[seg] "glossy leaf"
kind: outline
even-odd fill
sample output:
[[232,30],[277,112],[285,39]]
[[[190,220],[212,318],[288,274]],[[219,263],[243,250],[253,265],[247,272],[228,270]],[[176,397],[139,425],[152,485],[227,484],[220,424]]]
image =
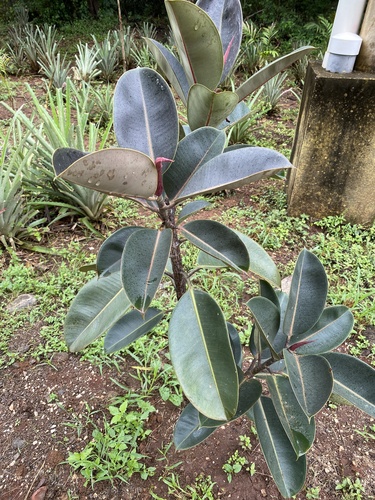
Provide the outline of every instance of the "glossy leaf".
[[318,258],[308,250],[304,249],[300,254],[297,260],[293,274],[289,298],[284,321],[284,333],[291,339],[297,339],[299,335],[306,332],[313,327],[320,317],[325,307],[328,285],[326,274],[324,269]]
[[249,307],[256,324],[256,336],[260,334],[259,342],[255,341],[255,346],[258,354],[262,352],[264,343],[270,348],[271,352],[277,358],[274,346],[274,340],[279,329],[280,321],[280,313],[278,307],[266,298],[258,296],[252,298],[247,302],[247,306]]
[[178,60],[170,51],[157,41],[152,39],[146,38],[147,45],[154,57],[159,67],[177,93],[181,100],[186,106],[189,89],[189,84],[184,69]]
[[88,153],[72,148],[60,148],[54,151],[53,158],[53,164],[57,177],[61,173],[65,171],[70,165],[87,155]]
[[190,288],[179,301],[172,314],[169,327],[169,340],[171,359],[178,379],[186,396],[197,409],[201,413],[215,420],[229,420],[236,412],[238,401],[238,380],[237,369],[231,347],[225,319],[218,305],[208,293]]
[[177,111],[173,95],[167,83],[156,71],[148,68],[137,68],[125,72],[118,81],[114,95],[114,129],[118,144],[124,148],[130,148],[144,153],[154,160],[159,157],[163,157],[173,159],[177,146],[179,130]]
[[134,307],[143,313],[147,310],[157,290],[165,269],[169,255],[172,241],[172,231],[169,229],[160,230],[146,229],[141,229],[130,236],[125,246],[122,257],[121,272],[123,285],[126,293]]
[[95,278],[88,282],[79,292],[73,301],[65,320],[64,327],[65,340],[71,352],[76,352],[81,350],[99,337],[109,329],[120,317],[124,315],[131,305],[122,287],[121,280],[119,273],[114,273],[107,277],[99,280]]
[[375,419],[375,370],[368,364],[352,356],[340,353],[328,353],[323,355],[330,365],[332,369],[334,381],[333,392],[366,413]]
[[177,225],[192,215],[198,212],[204,208],[211,206],[211,204],[210,203],[203,200],[195,200],[197,201],[190,202],[185,205],[180,212],[178,216],[177,223]]
[[164,189],[170,200],[175,199],[189,181],[193,174],[203,166],[203,164],[222,153],[225,145],[226,138],[225,133],[214,128],[210,127],[204,127],[189,134],[179,142],[173,164],[166,172],[163,176]]
[[295,62],[311,52],[315,48],[310,46],[305,46],[299,48],[292,52],[275,60],[257,72],[241,85],[236,91],[240,101],[241,101],[269,80],[291,65]]
[[[260,382],[255,379],[250,379],[252,380],[241,382],[239,389],[239,400],[237,410],[231,421],[235,420],[242,416],[250,410],[258,400],[261,396],[262,390],[262,386]],[[228,422],[224,420],[219,421],[211,419],[201,414],[199,414],[200,425],[203,427],[217,427],[224,424]]]
[[264,280],[265,279],[260,279],[259,282],[259,295],[270,300],[280,311],[280,305],[278,296],[274,289],[269,282]]
[[215,92],[200,84],[194,84],[190,89],[188,97],[187,108],[188,123],[192,131],[204,126],[208,126],[217,127],[234,109],[238,102],[238,96],[233,92],[229,91]]
[[192,176],[178,195],[177,200],[182,201],[187,198],[202,194],[238,187],[260,179],[266,178],[286,168],[290,168],[291,164],[284,156],[279,153],[266,148],[254,147],[247,147],[239,149],[232,150],[215,157],[203,165]]
[[112,326],[105,337],[104,348],[107,353],[112,353],[124,348],[134,341],[153,330],[156,325],[162,320],[164,313],[154,308],[149,308],[143,316],[138,310],[133,310],[122,317]]
[[245,246],[235,232],[222,224],[215,221],[203,220],[197,220],[185,224],[181,229],[181,234],[201,250],[224,262],[229,266],[237,270],[248,270],[250,262],[248,253]]
[[223,0],[219,1],[205,0],[198,0],[196,5],[206,11],[215,24],[220,34],[223,47],[224,57],[224,68],[221,80],[223,80],[229,75],[237,57],[240,48],[242,37],[242,10],[240,0]]
[[342,344],[349,335],[353,328],[354,322],[353,314],[346,306],[333,306],[325,309],[317,323],[307,332],[297,337],[295,344],[290,346],[290,349],[294,351],[298,354],[322,354],[334,349]]
[[304,413],[295,396],[289,381],[285,376],[276,375],[267,378],[267,383],[273,403],[281,423],[295,451],[297,457],[306,453],[313,444],[315,436],[315,422],[313,418],[309,419]]
[[253,408],[254,421],[261,446],[264,455],[269,469],[278,488],[283,497],[289,498],[297,494],[304,485],[306,473],[306,460],[304,455],[296,459],[296,454],[280,421],[271,399],[267,397],[261,397]]
[[216,429],[216,427],[200,427],[199,412],[190,402],[184,409],[177,422],[174,431],[174,443],[177,450],[185,450],[193,447],[200,443],[212,434]]
[[53,160],[60,172],[58,177],[70,182],[108,194],[121,197],[140,197],[147,198],[153,196],[156,190],[157,184],[157,171],[153,161],[150,157],[138,151],[132,149],[118,148],[111,148],[84,155],[63,170],[61,168],[67,164],[60,161],[61,151],[59,149],[54,153]]
[[242,346],[239,334],[235,327],[231,324],[232,323],[227,322],[227,325],[230,342],[232,350],[236,365],[240,368],[242,367],[242,361],[243,357]]
[[[276,286],[280,286],[280,276],[277,267],[271,258],[263,248],[256,242],[246,235],[236,230],[233,230],[238,236],[247,248],[250,260],[250,266],[248,270],[252,273]],[[211,267],[213,268],[228,267],[224,262],[209,255],[204,252],[199,252],[197,260],[197,264],[202,267]]]
[[298,356],[284,349],[284,357],[291,386],[296,397],[302,409],[308,417],[315,415],[323,408],[332,392],[333,382],[332,371],[328,362],[323,357],[315,355]]
[[100,248],[97,256],[96,269],[99,276],[100,277],[106,276],[114,272],[118,272],[120,271],[122,255],[125,245],[129,237],[136,231],[140,230],[141,228],[137,226],[127,226],[116,231],[106,239]]
[[215,25],[208,15],[201,9],[194,4],[184,0],[166,0],[165,4],[181,63],[185,71],[190,86],[196,83],[200,83],[211,89],[215,89],[220,81],[223,70],[223,49],[219,33]]

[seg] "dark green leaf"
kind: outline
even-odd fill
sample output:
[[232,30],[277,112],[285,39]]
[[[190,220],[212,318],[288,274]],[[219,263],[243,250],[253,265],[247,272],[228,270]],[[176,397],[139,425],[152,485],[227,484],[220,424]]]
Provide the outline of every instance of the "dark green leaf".
[[95,278],[87,283],[79,292],[73,301],[66,317],[64,327],[65,339],[71,352],[80,351],[99,337],[109,329],[120,317],[124,315],[131,305],[122,287],[120,273],[114,273],[107,277],[99,280]]
[[187,218],[192,215],[196,213],[204,208],[211,206],[211,204],[210,203],[203,200],[198,200],[196,201],[190,202],[185,205],[182,209],[178,216],[177,225],[179,224]]
[[200,83],[211,89],[215,89],[220,81],[223,70],[223,52],[222,45],[219,33],[215,25],[208,15],[194,4],[186,1],[181,1],[177,0],[171,1],[166,0],[165,4],[181,63],[185,71],[190,86],[196,83]]
[[125,72],[119,80],[116,86],[114,96],[114,130],[119,145],[124,148],[130,148],[144,153],[154,160],[159,157],[163,157],[173,159],[177,146],[179,129],[177,111],[173,95],[164,79],[154,70],[147,68],[137,68]]
[[314,418],[309,419],[304,413],[295,396],[289,381],[287,377],[278,375],[274,375],[266,379],[267,383],[274,406],[285,431],[295,451],[297,457],[306,453],[312,445],[315,437],[315,423]]
[[334,349],[342,344],[349,335],[353,328],[354,320],[352,313],[346,306],[333,306],[325,309],[317,323],[306,333],[299,336],[296,343],[289,348],[299,354],[322,354]]
[[329,362],[333,372],[334,383],[333,392],[366,413],[375,419],[375,370],[371,366],[355,357],[349,355],[338,353],[327,353],[322,356]]
[[126,293],[134,307],[143,313],[147,310],[157,290],[165,269],[169,255],[172,241],[172,231],[169,229],[160,230],[146,229],[141,229],[132,234],[128,239],[122,255],[121,272],[123,285]]
[[99,277],[103,277],[112,273],[120,271],[122,254],[126,243],[130,235],[141,228],[137,226],[130,226],[119,229],[106,239],[106,241],[101,246],[98,253],[96,267]]
[[169,327],[169,341],[171,358],[178,379],[186,396],[201,413],[215,420],[227,420],[233,417],[236,411],[238,402],[238,380],[237,369],[231,347],[225,319],[221,310],[214,300],[208,293],[190,288],[183,296],[178,303],[172,314]]
[[149,308],[143,316],[139,311],[133,310],[128,313],[118,320],[110,329],[105,337],[104,348],[107,353],[113,353],[127,346],[131,343],[152,330],[159,323],[163,317],[163,312],[160,311],[154,308]]
[[284,348],[284,357],[291,386],[296,397],[301,407],[307,416],[310,417],[316,414],[323,408],[332,392],[333,382],[332,370],[327,361],[323,357],[316,355],[297,356]]
[[63,172],[72,164],[76,161],[84,157],[87,153],[81,151],[76,149],[70,148],[58,148],[53,154],[52,160],[55,172],[57,176]]
[[278,171],[291,167],[290,162],[281,154],[266,148],[252,147],[243,148],[232,150],[221,154],[215,157],[206,163],[193,174],[176,198],[180,202],[187,198],[201,194],[239,187],[245,184],[274,175]]
[[261,397],[253,408],[254,419],[257,432],[263,453],[272,476],[279,490],[283,497],[289,498],[298,493],[304,485],[306,473],[306,461],[305,456],[301,456],[297,460],[295,452],[289,440],[279,419],[271,399],[266,397]]
[[298,339],[298,336],[306,332],[313,327],[320,317],[325,307],[328,285],[326,274],[324,269],[318,258],[310,252],[305,249],[300,253],[297,261],[293,275],[287,308],[286,310],[283,329],[288,338]]
[[250,299],[246,304],[250,309],[255,321],[256,327],[254,334],[254,339],[256,351],[258,353],[262,353],[266,346],[270,349],[273,357],[277,358],[277,355],[275,351],[274,341],[280,325],[280,313],[278,308],[276,305],[266,298],[258,296]]
[[200,443],[204,440],[216,430],[216,428],[205,428],[200,426],[199,412],[190,402],[184,409],[176,424],[174,432],[174,443],[177,450],[185,450],[193,447]]
[[164,188],[170,200],[175,199],[194,173],[202,167],[202,165],[222,152],[225,144],[226,138],[225,133],[211,127],[204,127],[189,134],[179,142],[175,157],[173,163],[163,176]]
[[196,220],[186,224],[181,228],[181,232],[189,241],[202,250],[216,258],[224,262],[229,266],[237,270],[248,270],[250,263],[248,252],[238,235],[233,231],[222,224],[215,221],[203,220]]
[[231,324],[232,323],[227,322],[227,326],[230,340],[231,346],[233,353],[234,358],[237,365],[240,369],[242,366],[242,359],[243,357],[242,346],[239,334],[235,327]]

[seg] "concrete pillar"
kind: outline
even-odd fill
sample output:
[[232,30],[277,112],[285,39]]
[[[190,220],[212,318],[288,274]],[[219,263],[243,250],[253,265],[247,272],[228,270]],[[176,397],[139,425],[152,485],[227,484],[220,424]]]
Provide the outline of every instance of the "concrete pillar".
[[375,0],[369,0],[366,9],[361,28],[360,35],[363,41],[359,55],[356,61],[355,70],[367,72],[375,72]]
[[344,214],[350,222],[370,225],[375,219],[375,74],[354,72],[349,74],[328,73],[318,63],[309,64],[306,76],[304,91],[291,160],[296,168],[289,176],[288,189],[289,214],[295,216],[305,213],[318,218],[330,215]]

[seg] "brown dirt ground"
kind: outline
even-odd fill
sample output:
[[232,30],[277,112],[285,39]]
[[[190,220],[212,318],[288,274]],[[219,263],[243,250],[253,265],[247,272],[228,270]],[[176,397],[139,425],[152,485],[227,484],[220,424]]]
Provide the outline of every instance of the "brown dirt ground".
[[[141,452],[148,456],[147,465],[156,467],[155,475],[145,481],[134,475],[128,484],[118,481],[97,483],[94,488],[84,485],[84,478],[78,473],[74,473],[66,461],[69,451],[80,451],[91,438],[91,429],[88,425],[78,437],[77,428],[65,425],[70,422],[73,412],[84,420],[86,403],[99,415],[106,411],[112,398],[123,391],[112,380],[136,390],[134,379],[130,375],[129,360],[125,359],[119,373],[115,368],[104,368],[102,373],[90,364],[82,361],[75,354],[55,353],[49,362],[39,363],[30,357],[16,363],[0,372],[0,428],[2,432],[0,443],[0,500],[36,500],[103,499],[141,500],[151,499],[151,490],[163,499],[176,498],[184,499],[190,497],[168,493],[168,489],[162,478],[167,475],[165,466],[183,462],[172,471],[179,475],[182,488],[192,483],[199,474],[210,476],[215,483],[214,498],[243,500],[276,499],[281,498],[271,478],[257,441],[250,431],[250,422],[245,417],[220,429],[199,446],[184,452],[176,452],[172,446],[167,455],[167,462],[161,460],[160,450],[172,441],[173,428],[180,412],[178,408],[156,396],[150,400],[157,410],[150,416],[147,426],[153,433],[142,443]],[[375,498],[375,453],[373,442],[367,442],[355,430],[373,424],[374,420],[352,407],[338,406],[335,410],[327,406],[317,417],[317,438],[308,458],[307,487],[320,487],[319,499],[328,500],[342,497],[334,486],[345,477],[360,477],[366,493],[362,498]],[[251,435],[252,449],[240,453],[256,465],[256,473],[251,477],[247,471],[240,471],[229,484],[221,465],[239,448],[239,435]],[[28,345],[38,341],[41,325],[35,324],[28,331],[16,332],[12,344],[13,352],[21,352],[27,338]],[[226,206],[238,203],[238,196],[249,198],[242,189],[225,201]],[[51,393],[58,395],[58,402],[48,400]],[[305,491],[295,497],[300,500],[307,498]],[[0,111],[0,119],[7,118],[6,114]]]

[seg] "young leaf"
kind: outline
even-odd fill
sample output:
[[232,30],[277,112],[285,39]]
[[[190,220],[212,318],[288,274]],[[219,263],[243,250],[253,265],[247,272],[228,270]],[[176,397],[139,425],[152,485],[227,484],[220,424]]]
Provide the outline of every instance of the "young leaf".
[[99,280],[95,278],[88,282],[79,292],[73,301],[65,320],[64,329],[65,339],[71,352],[76,352],[81,350],[99,337],[113,325],[120,317],[124,315],[131,305],[122,287],[121,281],[119,273],[114,273],[107,277]]
[[298,336],[306,332],[313,327],[320,317],[325,307],[328,285],[326,274],[324,269],[318,258],[308,250],[304,249],[300,254],[297,261],[293,275],[287,308],[286,310],[283,329],[288,338],[299,339]]
[[220,34],[223,47],[224,57],[224,68],[221,80],[222,81],[229,75],[237,57],[240,48],[242,37],[242,10],[240,0],[222,0],[218,1],[206,0],[198,0],[196,5],[203,9],[208,14],[215,24]]
[[191,130],[194,130],[204,126],[218,127],[233,110],[236,106],[238,102],[238,97],[234,92],[228,91],[218,92],[212,91],[203,85],[199,84],[194,84],[189,91],[187,106],[187,112],[188,122]]
[[294,345],[292,344],[289,348],[299,354],[321,354],[332,350],[341,345],[349,335],[352,330],[354,322],[353,316],[350,310],[344,306],[333,306],[325,309],[317,323],[306,333],[298,336]]
[[208,15],[201,9],[194,4],[184,0],[166,0],[165,4],[181,63],[185,71],[190,86],[196,83],[200,83],[211,89],[215,89],[220,81],[223,70],[223,49],[219,33],[215,25]]
[[139,311],[133,310],[121,317],[110,329],[105,337],[104,348],[107,353],[112,353],[118,351],[152,330],[160,322],[164,313],[154,308],[149,308],[143,316]]
[[208,293],[190,288],[181,298],[172,314],[169,327],[169,341],[171,358],[178,379],[186,396],[197,409],[201,413],[215,420],[230,420],[237,410],[238,400],[238,380],[237,369],[231,347],[225,319],[221,310],[214,300]]
[[175,199],[180,202],[187,198],[207,193],[238,187],[251,182],[271,176],[281,170],[292,167],[289,161],[281,154],[266,148],[254,147],[246,147],[233,150],[220,154],[201,166],[191,177]]
[[315,436],[315,423],[314,418],[308,419],[298,402],[295,396],[289,381],[286,376],[275,375],[271,377],[267,377],[267,383],[274,406],[285,431],[295,451],[297,457],[303,455],[309,450],[313,443]]
[[332,370],[328,362],[322,356],[314,355],[298,356],[284,349],[284,357],[291,386],[296,397],[302,409],[308,418],[316,414],[323,408],[332,392],[333,384]]
[[181,234],[186,237],[189,241],[202,250],[216,258],[224,262],[229,266],[237,270],[248,270],[250,262],[249,256],[245,246],[235,232],[223,225],[215,221],[203,220],[197,220],[185,224],[181,229]]
[[177,146],[179,129],[177,111],[172,93],[164,79],[154,70],[147,68],[137,68],[128,71],[122,75],[116,86],[114,96],[114,130],[119,145],[124,148],[128,148],[143,152],[155,161],[159,156],[173,159]]
[[333,392],[343,398],[375,419],[375,370],[368,364],[352,356],[340,353],[327,353],[322,356],[329,362],[332,369],[334,381]]
[[193,447],[200,443],[204,440],[216,430],[216,427],[209,428],[200,426],[199,412],[190,402],[184,409],[177,422],[174,431],[174,443],[177,450],[185,450]]
[[58,177],[75,184],[101,192],[115,196],[124,197],[138,197],[147,198],[153,196],[156,190],[157,184],[157,171],[154,163],[149,156],[133,149],[115,148],[111,148],[84,155],[73,163],[67,166],[68,160],[72,155],[67,152],[67,158],[65,162],[61,160],[64,151],[58,150],[54,153],[53,162],[56,166],[56,170],[60,171]]
[[143,313],[147,310],[157,290],[165,269],[169,255],[172,241],[172,231],[169,229],[158,230],[148,229],[141,229],[132,234],[127,241],[122,255],[121,272],[124,289],[134,307]]
[[278,488],[283,497],[289,498],[298,493],[303,486],[306,474],[306,460],[304,455],[296,459],[296,454],[289,440],[279,419],[271,399],[267,397],[261,397],[254,406],[253,410],[254,420],[261,447],[269,469]]

